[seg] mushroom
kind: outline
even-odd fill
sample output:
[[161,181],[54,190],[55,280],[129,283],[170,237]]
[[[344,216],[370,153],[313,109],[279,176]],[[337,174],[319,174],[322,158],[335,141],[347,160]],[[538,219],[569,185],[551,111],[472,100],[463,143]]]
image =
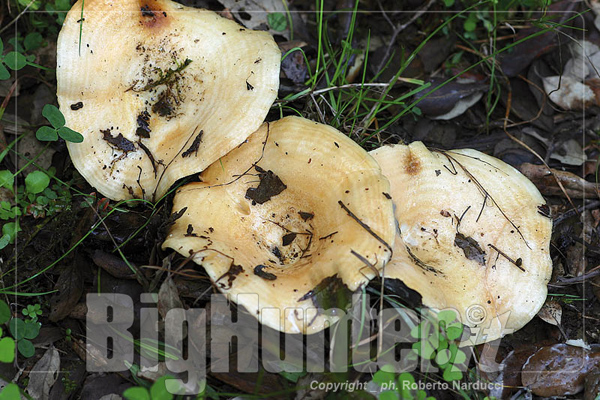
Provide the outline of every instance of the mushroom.
[[[262,323],[280,331],[291,333],[311,333],[318,332],[337,320],[349,302],[351,293],[377,275],[391,256],[395,230],[392,202],[388,194],[389,183],[372,157],[349,138],[333,128],[298,117],[287,117],[276,122],[266,123],[243,144],[204,171],[200,177],[202,182],[189,184],[179,189],[174,199],[173,209],[178,217],[162,247],[173,249],[204,267],[216,287],[244,307]],[[249,293],[259,296],[240,296]]]
[[58,39],[57,58],[58,102],[69,127],[83,134],[84,143],[66,143],[75,167],[87,181],[105,196],[115,200],[134,198],[158,200],[177,179],[200,171],[244,141],[262,122],[277,95],[281,53],[272,37],[264,32],[251,31],[210,11],[190,8],[168,0],[85,0],[85,7],[79,0],[68,13]]
[[521,328],[534,317],[544,303],[552,268],[549,247],[552,225],[548,207],[536,187],[514,168],[495,158],[474,150],[429,151],[420,141],[407,145],[398,145],[379,148],[370,153],[379,163],[385,176],[389,178],[399,229],[392,260],[386,266],[385,277],[403,281],[407,286],[421,294],[423,304],[437,310],[452,308],[459,312],[462,323],[470,327],[472,345],[494,340]]

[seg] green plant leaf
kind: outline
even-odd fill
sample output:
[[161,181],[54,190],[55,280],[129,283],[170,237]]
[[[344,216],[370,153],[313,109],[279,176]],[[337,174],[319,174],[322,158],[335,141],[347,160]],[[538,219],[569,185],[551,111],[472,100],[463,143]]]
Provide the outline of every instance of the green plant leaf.
[[29,6],[29,10],[31,11],[35,11],[39,9],[41,6],[42,2],[39,0],[32,1],[28,0],[18,0],[19,4],[20,4],[24,7],[25,7]]
[[36,199],[36,203],[42,206],[48,205],[49,203],[49,199],[44,196],[38,196]]
[[450,341],[455,340],[461,337],[463,330],[463,326],[458,327],[453,325],[446,328],[446,336]]
[[34,50],[40,47],[43,43],[43,38],[40,32],[31,32],[25,37],[24,42],[24,46],[26,51],[29,51]]
[[438,351],[436,356],[435,359],[436,363],[442,368],[450,361],[452,355],[449,350],[445,349],[444,350]]
[[413,350],[420,356],[423,358],[428,359],[433,359],[435,355],[435,350],[437,349],[433,347],[433,346],[428,340],[424,340],[424,341],[419,342],[412,345]]
[[50,182],[50,177],[45,173],[41,171],[34,171],[29,173],[25,179],[26,191],[31,194],[36,194],[41,192],[47,188]]
[[462,379],[463,375],[461,371],[456,368],[451,364],[445,369],[444,370],[443,375],[443,379],[447,381],[448,382],[456,381]]
[[58,131],[58,135],[63,139],[67,141],[75,143],[79,143],[83,142],[84,138],[81,134],[67,127],[61,127]]
[[3,300],[0,300],[0,324],[3,324],[9,321],[12,315],[10,308],[7,303]]
[[54,128],[59,129],[65,125],[65,119],[63,115],[59,109],[55,106],[51,104],[46,104],[42,110],[42,114],[51,124]]
[[150,395],[147,389],[142,387],[130,387],[123,392],[123,397],[128,400],[151,400]]
[[18,52],[13,51],[6,54],[4,58],[4,62],[9,69],[15,70],[19,70],[23,68],[27,65],[27,61],[25,56]]
[[24,338],[25,330],[25,324],[23,320],[19,318],[12,318],[9,323],[9,329],[12,336],[18,341]]
[[32,357],[35,353],[35,348],[31,341],[27,339],[23,339],[18,341],[17,342],[17,347],[19,351],[23,356],[27,358]]
[[440,336],[439,341],[437,348],[438,352],[440,350],[446,349],[449,347],[449,343],[444,336]]
[[476,28],[477,24],[476,20],[469,18],[464,23],[464,30],[467,32],[473,32]]
[[402,399],[409,399],[413,398],[411,389],[410,388],[415,382],[414,378],[411,373],[403,372],[398,377],[398,387],[400,391]]
[[24,52],[24,48],[21,44],[22,41],[20,36],[17,32],[17,35],[13,37],[9,38],[8,43],[12,46],[14,51],[21,53]]
[[2,63],[0,63],[0,80],[5,80],[9,79],[11,75],[10,73]]
[[36,132],[36,138],[41,141],[54,141],[58,140],[58,135],[57,130],[51,127],[47,126],[41,126]]
[[4,187],[10,189],[11,191],[13,190],[14,182],[14,177],[13,173],[7,170],[3,170],[1,171],[0,172],[0,187]]
[[4,53],[4,45],[2,40],[0,37],[0,56],[1,58],[3,51]]
[[17,232],[21,231],[20,226],[19,228],[18,223],[14,222],[8,222],[10,223],[5,223],[2,228],[2,234],[4,235],[8,235],[10,238],[8,242],[12,244],[14,242]]
[[51,32],[54,27],[49,26],[48,22],[47,22],[40,17],[38,16],[42,13],[33,13],[31,16],[30,21],[34,28],[41,31],[42,30],[48,27]]
[[155,381],[155,382],[150,389],[150,395],[152,400],[173,400],[173,395],[167,389],[165,383],[166,379],[174,379],[169,376],[164,376]]
[[447,324],[449,324],[457,319],[457,316],[455,311],[451,310],[441,310],[437,315],[437,317],[440,322],[442,321],[446,323]]
[[414,378],[412,374],[408,372],[402,372],[398,377],[398,382],[401,384],[398,386],[403,387],[402,382],[407,382],[411,384],[412,384],[415,382]]
[[466,360],[466,355],[462,350],[458,349],[454,357],[453,362],[455,365],[459,364],[463,364]]
[[267,16],[267,21],[271,29],[275,30],[276,31],[284,31],[287,27],[287,20],[284,14],[279,12],[274,12],[276,13],[269,13]]
[[48,198],[48,199],[53,200],[57,199],[58,196],[57,196],[56,192],[49,188],[47,188],[43,191],[43,195]]
[[9,383],[0,393],[0,400],[10,400],[19,399],[21,398],[20,391],[18,385],[14,383]]
[[393,372],[387,371],[383,369],[378,370],[373,376],[373,381],[381,385],[384,384],[389,385],[390,382],[394,381],[395,375]]
[[36,338],[39,334],[41,325],[37,322],[30,321],[26,321],[24,325],[25,326],[25,330],[24,337],[27,339],[32,339]]
[[15,356],[15,348],[16,348],[14,339],[10,337],[5,337],[0,340],[0,362],[9,363],[13,363]]
[[11,239],[10,235],[6,234],[5,234],[0,237],[0,249],[2,249],[9,245],[11,240]]
[[297,383],[300,378],[306,375],[306,371],[298,372],[290,372],[283,371],[279,372],[279,374],[290,382]]
[[428,336],[425,334],[427,329],[431,324],[427,321],[423,321],[418,325],[412,328],[411,332],[410,333],[411,337],[415,338],[416,339],[420,339],[424,336]]
[[384,392],[380,392],[378,398],[380,400],[398,400],[399,398],[398,394],[396,392],[390,391],[382,391]]
[[57,10],[64,11],[69,11],[71,7],[71,5],[70,0],[56,0],[55,3]]

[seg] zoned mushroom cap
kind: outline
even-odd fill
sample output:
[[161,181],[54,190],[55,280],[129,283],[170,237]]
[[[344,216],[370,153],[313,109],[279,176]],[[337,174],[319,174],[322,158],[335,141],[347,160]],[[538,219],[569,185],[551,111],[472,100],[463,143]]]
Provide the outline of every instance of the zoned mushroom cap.
[[349,138],[333,128],[298,117],[287,117],[276,122],[266,123],[242,145],[200,174],[202,182],[189,184],[179,189],[174,199],[173,212],[183,214],[176,221],[162,247],[173,249],[204,267],[217,287],[259,319],[261,323],[281,331],[292,333],[311,333],[318,332],[337,320],[341,313],[330,308],[346,308],[350,294],[378,274],[391,255],[395,232],[393,206],[388,193],[389,183],[372,157]]
[[394,248],[394,256],[385,269],[385,277],[398,279],[421,294],[423,305],[439,310],[451,308],[458,312],[463,323],[471,328],[471,343],[478,344],[496,339],[521,328],[535,316],[545,301],[552,268],[549,248],[552,226],[548,207],[539,192],[531,182],[514,168],[495,158],[474,150],[429,151],[420,141],[407,145],[398,145],[376,149],[370,153],[379,163],[384,174],[390,179],[392,196],[400,232]]
[[84,143],[68,143],[69,152],[76,168],[87,181],[105,196],[115,200],[132,198],[159,199],[177,179],[200,171],[244,141],[262,122],[277,95],[281,53],[271,36],[263,32],[250,31],[210,11],[189,8],[168,0],[87,0],[81,17],[82,0],[73,6],[66,18],[58,39],[57,62],[58,100],[69,127],[83,134]]

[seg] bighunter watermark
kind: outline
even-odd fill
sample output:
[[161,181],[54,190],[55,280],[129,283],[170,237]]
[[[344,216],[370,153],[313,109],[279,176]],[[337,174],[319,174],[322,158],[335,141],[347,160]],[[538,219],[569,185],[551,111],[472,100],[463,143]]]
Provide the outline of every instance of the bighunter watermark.
[[[391,307],[382,309],[375,313],[362,313],[359,307],[353,307],[347,314],[337,308],[334,312],[342,318],[331,329],[308,335],[283,333],[261,325],[257,319],[247,313],[233,310],[224,294],[213,294],[210,300],[210,312],[203,308],[171,309],[160,320],[155,294],[143,293],[140,298],[142,306],[136,313],[133,298],[123,294],[87,294],[87,369],[91,372],[120,372],[137,362],[141,368],[156,368],[160,359],[175,378],[167,380],[167,388],[175,394],[199,394],[208,366],[212,372],[228,372],[235,370],[241,373],[257,373],[261,365],[265,371],[274,373],[325,372],[345,372],[350,369],[373,373],[383,366],[391,366],[398,372],[411,372],[419,366],[422,371],[437,372],[436,368],[427,357],[415,357],[415,344],[436,348],[435,335],[429,336],[426,340],[413,334],[416,326],[426,335],[437,330],[436,322],[430,315],[426,318],[409,309]],[[486,327],[464,332],[459,321],[461,335],[457,341],[458,346],[473,344],[473,335],[486,334]],[[467,358],[449,366],[452,370],[466,371],[472,352],[467,352]],[[368,295],[358,293],[353,300],[368,301]],[[496,346],[487,344],[483,351],[494,354]],[[278,313],[279,309],[268,309],[268,313]],[[510,315],[503,315],[503,327]],[[238,296],[255,296],[258,302],[258,294],[247,294]],[[487,364],[487,370],[500,367]],[[318,309],[319,314],[332,311]],[[473,305],[477,312],[483,309]]]

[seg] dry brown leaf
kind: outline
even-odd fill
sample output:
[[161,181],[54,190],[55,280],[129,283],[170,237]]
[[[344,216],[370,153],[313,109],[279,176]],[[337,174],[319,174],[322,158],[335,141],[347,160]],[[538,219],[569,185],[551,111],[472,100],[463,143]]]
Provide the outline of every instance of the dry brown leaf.
[[[85,341],[77,339],[73,339],[72,343],[72,347],[76,354],[80,357],[82,361],[89,363],[87,364],[93,363],[95,369],[105,368],[108,365],[108,361],[105,357],[102,350],[98,349],[93,343],[86,343]],[[90,358],[88,361],[88,357]]]
[[174,283],[172,278],[168,277],[163,283],[160,288],[158,294],[158,303],[157,305],[159,313],[164,319],[168,312],[172,309],[183,309],[183,304],[180,299],[176,284]]
[[582,244],[578,243],[573,244],[575,245],[569,247],[566,252],[568,272],[573,276],[580,276],[584,274],[586,270],[587,264],[586,259],[584,255],[584,250]]
[[597,345],[591,352],[585,349],[564,344],[557,344],[543,347],[530,357],[523,367],[522,374],[522,384],[532,390],[534,394],[542,397],[561,396],[580,393],[583,389],[586,375],[600,364],[600,350]]
[[553,325],[560,326],[562,317],[562,308],[560,304],[556,301],[550,300],[545,303],[537,314],[539,318],[540,318],[546,322]]
[[543,195],[550,196],[556,195],[564,197],[564,193],[556,182],[556,178],[562,183],[568,195],[572,198],[594,198],[598,197],[598,186],[570,172],[553,169],[549,169],[542,165],[536,165],[528,163],[524,163],[519,166],[518,170],[533,182]]
[[581,110],[595,103],[596,99],[594,92],[592,88],[575,78],[563,75],[564,76],[551,76],[543,78],[544,89],[549,98],[556,104],[566,110]]
[[67,317],[79,301],[83,292],[83,281],[81,269],[76,264],[72,264],[63,270],[54,288],[57,292],[52,297],[50,301],[51,305],[51,312],[49,318],[53,323]]
[[600,223],[600,210],[598,209],[594,209],[596,210],[591,210],[591,214],[593,218],[593,227],[596,228]]
[[49,399],[50,391],[56,380],[60,366],[60,357],[58,352],[52,345],[45,353],[39,361],[33,367],[29,374],[29,383],[26,390],[32,398],[42,400]]
[[422,91],[415,95],[415,99],[419,99],[423,98],[419,103],[419,107],[423,113],[433,119],[449,120],[465,112],[471,106],[477,102],[488,88],[485,84],[477,82],[461,82],[455,81],[445,84],[444,79],[433,78],[428,82],[432,84],[430,89]]
[[[537,344],[524,344],[507,353],[509,354],[501,361],[498,375],[492,382],[496,384],[490,389],[490,396],[493,396],[499,399],[502,398],[509,398],[511,393],[517,390],[518,387],[521,386],[521,371],[524,364],[542,345]],[[495,363],[495,359],[491,361]]]
[[594,159],[585,162],[583,166],[583,176],[592,175],[596,176],[595,175],[598,169],[598,161]]
[[600,392],[600,370],[595,370],[597,371],[593,371],[586,377],[584,385],[585,390],[584,391],[584,400],[595,400]]
[[575,166],[581,166],[588,159],[582,147],[577,140],[572,139],[564,142],[551,154],[550,158],[555,159],[559,161],[563,164]]

